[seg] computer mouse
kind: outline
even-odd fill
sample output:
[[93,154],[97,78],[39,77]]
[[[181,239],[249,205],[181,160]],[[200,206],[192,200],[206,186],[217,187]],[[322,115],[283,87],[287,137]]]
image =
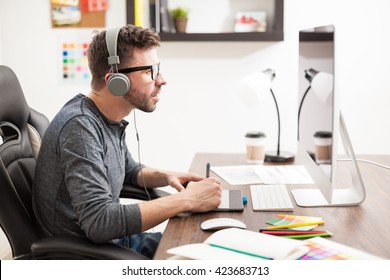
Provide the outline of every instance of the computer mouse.
[[201,225],[202,230],[218,230],[228,228],[240,228],[245,229],[246,225],[242,222],[240,220],[229,218],[213,218],[215,219],[210,219],[203,222]]

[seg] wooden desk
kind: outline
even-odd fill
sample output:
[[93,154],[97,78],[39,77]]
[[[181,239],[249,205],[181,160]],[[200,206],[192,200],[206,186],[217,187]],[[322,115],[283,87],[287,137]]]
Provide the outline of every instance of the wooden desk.
[[[323,217],[326,224],[317,228],[331,231],[333,235],[330,239],[390,260],[390,171],[367,163],[360,162],[359,166],[367,192],[367,198],[360,206],[346,207],[329,207],[305,208],[297,206],[292,198],[295,208],[293,214],[297,215],[316,216]],[[241,220],[247,225],[247,229],[255,231],[266,226],[265,221],[281,212],[253,212],[248,186],[230,186],[223,181],[223,187],[229,189],[242,189],[244,195],[248,197],[248,202],[243,212],[213,212],[193,215],[185,218],[175,217],[170,219],[164,233],[154,259],[166,259],[172,256],[166,253],[167,249],[185,244],[202,242],[212,233],[202,231],[199,226],[205,220],[218,217],[229,217]],[[245,164],[245,156],[240,154],[196,154],[189,171],[204,175],[206,163],[210,162],[214,166]],[[357,158],[366,159],[390,166],[390,155],[385,156],[358,156]],[[342,165],[347,163],[338,162],[340,169],[336,182],[344,185],[349,183],[347,174]],[[309,185],[289,185],[288,189],[307,187],[314,187]]]

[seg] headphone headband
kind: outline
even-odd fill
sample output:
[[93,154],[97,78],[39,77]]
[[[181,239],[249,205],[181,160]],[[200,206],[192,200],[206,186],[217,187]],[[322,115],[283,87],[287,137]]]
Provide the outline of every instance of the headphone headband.
[[117,28],[108,29],[106,32],[106,43],[109,54],[108,60],[108,64],[111,65],[111,66],[116,64],[116,65],[120,63],[119,57],[117,54],[117,41],[118,37],[121,27],[117,27]]

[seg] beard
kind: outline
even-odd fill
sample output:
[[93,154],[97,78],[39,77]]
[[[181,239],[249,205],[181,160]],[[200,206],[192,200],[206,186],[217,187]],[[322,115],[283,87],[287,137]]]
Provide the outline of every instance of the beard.
[[132,105],[136,108],[144,112],[153,112],[156,108],[156,104],[153,100],[152,98],[156,96],[160,91],[160,87],[155,87],[155,88],[151,94],[146,93],[140,90],[133,88],[131,88],[129,92],[124,95],[124,98]]

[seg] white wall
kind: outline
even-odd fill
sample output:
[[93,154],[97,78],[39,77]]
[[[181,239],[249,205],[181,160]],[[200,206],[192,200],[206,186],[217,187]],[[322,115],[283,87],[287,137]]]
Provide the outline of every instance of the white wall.
[[[267,68],[274,68],[277,75],[272,85],[280,106],[282,127],[281,150],[295,151],[298,81],[298,29],[331,23],[336,25],[337,51],[337,67],[336,78],[339,83],[343,111],[356,154],[390,154],[390,109],[390,90],[389,67],[390,63],[389,0],[302,0],[297,1],[285,1],[285,37],[283,42],[163,42],[159,52],[162,72],[169,83],[163,90],[157,110],[151,114],[137,112],[137,122],[141,140],[142,162],[152,166],[166,169],[187,170],[195,152],[244,152],[244,133],[250,129],[261,129],[269,136],[269,149],[276,149],[276,116],[271,97],[255,110],[250,110],[241,105],[232,90],[234,83],[244,75]],[[0,0],[0,63],[10,66],[18,76],[30,105],[51,118],[69,98],[79,92],[87,93],[90,86],[83,84],[63,85],[58,82],[58,37],[69,34],[89,34],[93,29],[51,29],[49,13],[49,1]],[[111,7],[107,14],[107,28],[125,24],[125,0],[110,1]],[[136,143],[131,125],[128,130],[128,143],[136,156]],[[131,115],[129,121],[134,122]]]
[[[329,23],[336,24],[338,61],[337,78],[341,85],[343,110],[356,153],[390,153],[390,133],[389,129],[390,113],[384,107],[390,103],[390,82],[387,78],[390,56],[388,52],[390,42],[388,28],[390,20],[386,13],[390,5],[389,1],[381,0],[367,1],[303,0],[298,1],[285,1],[285,39],[281,42],[163,42],[159,52],[163,73],[168,82],[162,93],[158,108],[152,115],[138,112],[137,119],[141,142],[142,161],[147,164],[165,169],[187,170],[195,152],[244,152],[243,136],[248,129],[260,129],[266,132],[269,138],[269,149],[276,149],[276,116],[271,97],[264,99],[264,104],[255,109],[249,109],[242,105],[232,91],[233,84],[244,75],[267,68],[274,68],[277,76],[272,84],[280,106],[282,126],[281,139],[281,150],[295,151],[297,102],[298,90],[297,76],[298,66],[298,29]],[[58,75],[59,38],[70,34],[89,35],[93,29],[51,29],[49,13],[49,1],[23,1],[2,0],[0,25],[2,40],[0,62],[13,68],[19,78],[31,106],[43,112],[51,119],[68,98],[79,92],[88,93],[89,84],[64,85],[59,82]],[[107,14],[107,27],[125,24],[125,0],[111,2],[111,7]],[[133,131],[129,126],[128,141],[134,152],[136,143]],[[130,115],[129,121],[134,122]]]
[[[390,6],[389,1],[331,1],[285,1],[285,40],[281,42],[196,42],[192,43],[176,42],[164,42],[160,51],[163,72],[168,81],[157,110],[151,115],[138,114],[141,129],[143,161],[156,163],[160,167],[187,169],[194,152],[244,152],[243,135],[247,129],[260,128],[269,135],[269,149],[275,149],[276,131],[276,118],[271,96],[256,110],[251,110],[241,105],[231,89],[239,77],[252,72],[270,67],[275,69],[277,74],[273,84],[280,106],[282,122],[282,149],[295,151],[298,86],[297,82],[298,60],[298,29],[331,23],[336,25],[337,80],[341,95],[341,105],[356,153],[390,153],[389,143],[390,139],[390,112],[385,109],[390,103],[390,81],[386,78],[390,57],[388,50],[390,44],[388,27],[390,22],[386,12]],[[148,151],[154,151],[151,155]]]

